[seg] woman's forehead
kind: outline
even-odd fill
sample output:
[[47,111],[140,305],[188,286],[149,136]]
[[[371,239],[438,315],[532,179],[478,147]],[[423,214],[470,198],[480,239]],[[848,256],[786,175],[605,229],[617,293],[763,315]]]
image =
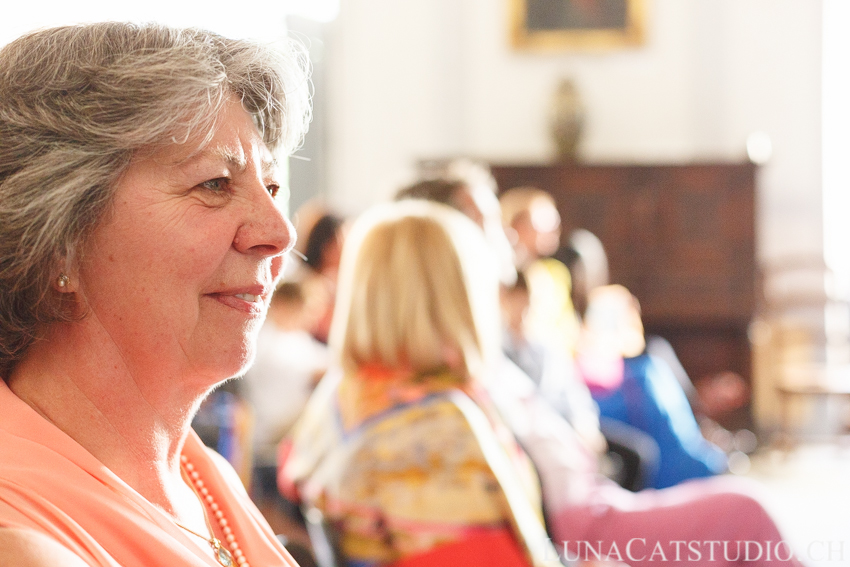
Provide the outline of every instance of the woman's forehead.
[[222,164],[236,171],[242,171],[252,162],[257,162],[258,168],[265,174],[271,174],[276,170],[278,163],[275,157],[265,144],[251,117],[238,101],[232,100],[220,111],[218,119],[210,131],[197,133],[184,142],[173,141],[148,152],[141,152],[137,155],[138,161],[150,159],[160,165],[181,168],[187,168],[206,163]]

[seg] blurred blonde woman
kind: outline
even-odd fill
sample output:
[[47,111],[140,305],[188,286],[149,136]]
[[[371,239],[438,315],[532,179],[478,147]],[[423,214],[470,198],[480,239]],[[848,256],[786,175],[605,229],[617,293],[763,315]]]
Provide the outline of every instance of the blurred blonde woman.
[[[281,474],[283,488],[323,514],[339,537],[340,549],[349,566],[385,566],[477,565],[500,566],[557,565],[559,556],[582,560],[672,565],[707,560],[726,566],[740,564],[745,557],[734,552],[747,541],[771,542],[770,557],[762,553],[751,565],[798,565],[764,509],[741,489],[713,479],[661,491],[631,493],[595,475],[573,429],[537,396],[530,379],[506,378],[504,358],[499,353],[497,262],[479,227],[458,212],[439,204],[412,200],[379,207],[356,222],[343,252],[338,305],[330,343],[341,369],[323,378],[298,425]],[[541,487],[556,553],[544,528]],[[728,554],[707,548],[708,540],[725,541]],[[676,551],[676,541],[695,542],[693,549]]]
[[441,565],[485,561],[490,565],[545,565],[557,557],[544,531],[538,483],[533,467],[491,405],[483,384],[489,364],[497,359],[499,343],[497,265],[479,230],[467,217],[443,205],[413,200],[382,207],[361,218],[353,228],[343,254],[340,288],[331,341],[341,364],[341,372],[327,376],[309,403],[284,472],[306,502],[322,510],[340,536],[341,551],[351,565]]

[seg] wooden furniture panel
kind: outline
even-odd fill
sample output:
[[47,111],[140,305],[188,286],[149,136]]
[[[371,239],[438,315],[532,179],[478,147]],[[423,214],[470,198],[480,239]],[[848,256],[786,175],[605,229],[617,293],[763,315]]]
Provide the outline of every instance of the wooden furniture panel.
[[500,190],[526,185],[536,186],[553,194],[561,214],[565,238],[574,228],[584,228],[599,236],[608,253],[611,281],[628,287],[640,301],[647,332],[660,334],[671,341],[692,379],[730,369],[750,380],[750,347],[746,332],[755,308],[755,166],[749,163],[677,165],[492,165]]

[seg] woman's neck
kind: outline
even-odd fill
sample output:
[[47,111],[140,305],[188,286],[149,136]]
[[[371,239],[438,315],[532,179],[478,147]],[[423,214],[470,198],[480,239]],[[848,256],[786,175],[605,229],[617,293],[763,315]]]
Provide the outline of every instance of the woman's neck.
[[[169,514],[179,516],[180,501],[185,497],[185,486],[180,477],[180,454],[195,411],[206,392],[202,389],[195,392],[186,392],[178,375],[165,378],[134,374],[110,341],[65,328],[76,323],[62,323],[54,326],[44,339],[36,342],[13,371],[8,381],[10,389],[22,400],[78,443],[140,494]],[[156,386],[171,383],[170,389]]]

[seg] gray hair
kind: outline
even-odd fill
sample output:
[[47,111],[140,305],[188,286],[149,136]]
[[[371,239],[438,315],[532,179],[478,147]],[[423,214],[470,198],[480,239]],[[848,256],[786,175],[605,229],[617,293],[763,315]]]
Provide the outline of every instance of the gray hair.
[[202,137],[209,140],[220,110],[231,95],[239,96],[272,153],[291,152],[300,144],[310,118],[308,63],[302,47],[291,42],[273,48],[244,40],[233,40],[199,29],[176,29],[154,24],[100,23],[40,30],[21,37],[0,50],[0,376],[5,378],[37,336],[43,325],[76,317],[53,288],[60,271],[78,258],[86,240],[109,208],[116,183],[136,153]]

